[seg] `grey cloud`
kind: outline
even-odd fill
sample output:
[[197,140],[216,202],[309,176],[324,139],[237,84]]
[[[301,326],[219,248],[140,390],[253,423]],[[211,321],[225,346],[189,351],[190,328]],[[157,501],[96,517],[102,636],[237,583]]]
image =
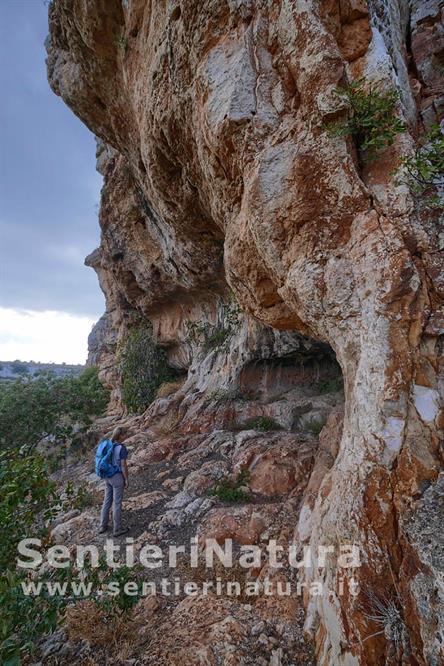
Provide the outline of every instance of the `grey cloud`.
[[58,310],[98,317],[104,309],[103,298],[94,273],[83,265],[83,258],[100,242],[96,210],[101,182],[94,165],[95,142],[92,135],[50,90],[46,80],[44,40],[47,32],[47,8],[41,0],[4,0],[0,5],[0,51],[1,55],[0,82],[2,97],[0,112],[0,306],[41,310]]

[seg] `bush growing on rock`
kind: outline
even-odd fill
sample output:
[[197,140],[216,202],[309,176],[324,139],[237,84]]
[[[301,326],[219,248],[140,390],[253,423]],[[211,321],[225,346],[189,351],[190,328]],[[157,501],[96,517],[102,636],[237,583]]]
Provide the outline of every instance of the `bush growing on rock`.
[[347,118],[328,125],[328,129],[333,136],[354,136],[362,155],[363,161],[373,161],[381,151],[393,144],[397,135],[405,131],[405,125],[397,116],[398,92],[394,90],[384,91],[360,78],[346,86],[335,89],[336,94],[346,100],[350,110]]
[[129,333],[120,355],[120,364],[122,379],[122,399],[125,406],[133,413],[142,412],[155,399],[157,390],[163,383],[173,381],[176,377],[177,373],[168,365],[165,351],[154,342],[151,326],[140,325]]
[[241,470],[235,479],[228,476],[224,478],[215,485],[214,488],[209,491],[209,494],[216,497],[222,501],[232,503],[245,503],[250,501],[250,498],[243,488],[249,482],[249,473],[245,470]]
[[406,180],[414,196],[418,197],[423,195],[427,195],[424,202],[426,206],[435,208],[444,206],[443,196],[444,186],[444,133],[439,125],[433,125],[425,134],[422,139],[420,146],[416,149],[413,155],[404,157],[401,164],[407,176]]
[[[69,511],[83,501],[82,490],[79,494],[73,489],[67,495],[66,500],[61,500],[56,485],[50,478],[50,471],[47,460],[38,454],[10,450],[0,453],[0,529],[2,536],[0,543],[0,663],[15,666],[22,663],[22,658],[31,656],[39,639],[44,635],[54,630],[58,624],[60,611],[66,603],[66,598],[58,595],[50,596],[44,588],[40,595],[24,595],[22,585],[30,582],[26,570],[16,568],[17,545],[23,539],[30,536],[31,528],[33,538],[48,539],[50,522],[60,510]],[[37,577],[32,579],[37,585],[41,578]]]

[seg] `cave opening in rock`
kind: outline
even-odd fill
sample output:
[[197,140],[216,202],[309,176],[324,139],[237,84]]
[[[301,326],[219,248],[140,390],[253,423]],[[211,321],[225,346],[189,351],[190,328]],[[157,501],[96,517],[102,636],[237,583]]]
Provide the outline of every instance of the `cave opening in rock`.
[[253,360],[246,363],[241,370],[239,381],[241,391],[245,393],[255,392],[264,400],[274,399],[289,391],[298,389],[306,395],[315,395],[319,393],[327,393],[342,390],[343,385],[342,372],[333,350],[328,344],[313,342],[314,349],[308,352],[298,350],[282,356],[275,356]]

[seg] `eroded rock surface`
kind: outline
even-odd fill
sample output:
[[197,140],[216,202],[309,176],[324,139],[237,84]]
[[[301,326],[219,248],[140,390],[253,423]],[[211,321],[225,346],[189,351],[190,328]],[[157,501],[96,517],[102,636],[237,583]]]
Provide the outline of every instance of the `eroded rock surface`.
[[[253,490],[282,508],[287,536],[301,547],[355,543],[361,547],[362,565],[355,575],[362,591],[357,597],[338,589],[343,572],[333,560],[323,570],[308,572],[307,579],[320,578],[332,594],[304,599],[306,636],[313,641],[318,665],[439,664],[444,660],[442,571],[436,550],[427,546],[426,512],[443,517],[439,476],[442,469],[443,413],[444,255],[441,211],[418,208],[407,187],[392,174],[426,125],[443,119],[442,1],[324,0],[215,0],[156,3],[143,0],[54,0],[49,9],[48,73],[51,86],[98,137],[98,167],[105,178],[100,212],[101,246],[87,261],[96,270],[107,301],[107,312],[92,346],[104,382],[113,389],[111,409],[117,415],[122,411],[116,354],[119,343],[133,324],[134,310],[151,321],[157,340],[167,348],[170,362],[188,376],[177,394],[157,401],[132,425],[138,474],[151,469],[139,492],[165,492],[151,483],[152,467],[165,461],[178,466],[174,476],[186,476],[186,496],[148,522],[157,539],[196,520],[203,526],[227,525],[214,508],[200,501],[211,469],[199,470],[207,455],[221,457],[213,473],[249,465]],[[328,134],[324,125],[346,113],[334,92],[336,85],[361,77],[400,92],[399,111],[409,130],[372,163],[360,165],[352,140]],[[188,340],[189,322],[218,322],[224,315],[230,287],[243,311],[227,348],[204,352]],[[224,626],[240,653],[201,653],[203,663],[246,663],[243,620],[235,612]],[[253,437],[228,429],[230,423],[263,414],[276,420],[285,432]],[[309,389],[336,376],[333,348],[345,379],[345,406],[342,418],[336,393]],[[195,612],[191,601],[174,610],[167,630],[172,633]],[[269,664],[292,663],[290,642],[266,656]],[[241,403],[229,392],[254,385],[260,390],[251,403]],[[371,619],[383,599],[396,609],[391,618]],[[305,433],[313,449],[302,454],[298,438]],[[226,399],[210,402],[216,391],[223,391]],[[259,530],[242,517],[255,539]],[[326,421],[318,451],[316,434]]]

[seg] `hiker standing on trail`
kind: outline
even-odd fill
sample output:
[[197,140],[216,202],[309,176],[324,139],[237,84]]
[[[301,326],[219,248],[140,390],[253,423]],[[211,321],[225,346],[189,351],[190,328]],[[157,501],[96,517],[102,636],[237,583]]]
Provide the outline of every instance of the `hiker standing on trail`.
[[124,490],[128,485],[128,471],[127,462],[128,452],[126,447],[122,443],[124,436],[124,429],[118,426],[113,432],[111,438],[102,440],[98,446],[96,456],[96,473],[102,478],[106,480],[105,494],[101,514],[101,520],[99,534],[104,534],[108,529],[109,515],[112,504],[113,510],[113,536],[118,537],[128,532],[128,528],[122,528],[121,519],[122,505]]

